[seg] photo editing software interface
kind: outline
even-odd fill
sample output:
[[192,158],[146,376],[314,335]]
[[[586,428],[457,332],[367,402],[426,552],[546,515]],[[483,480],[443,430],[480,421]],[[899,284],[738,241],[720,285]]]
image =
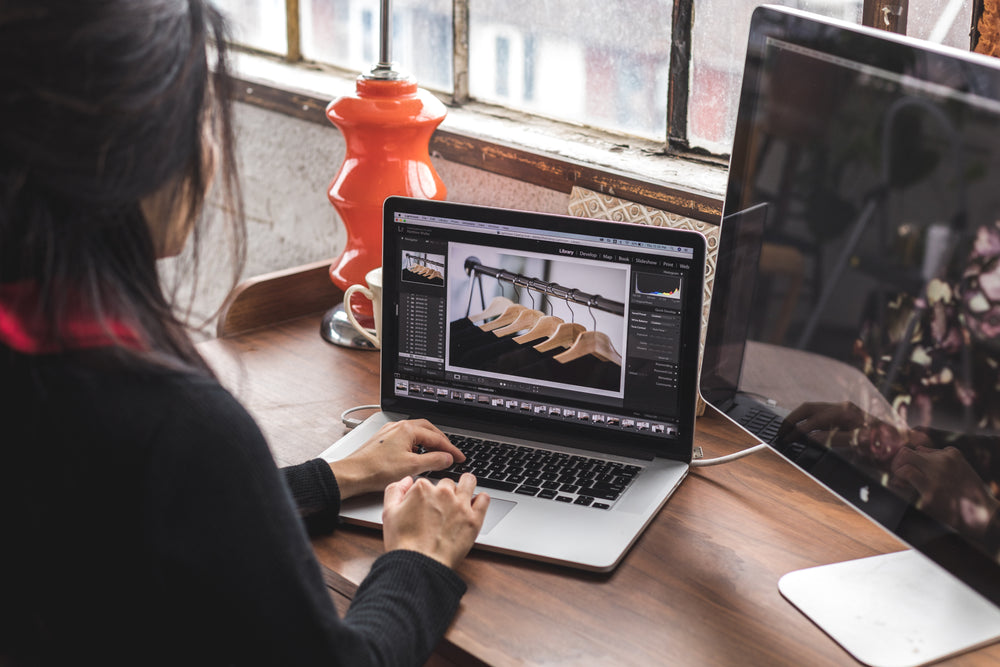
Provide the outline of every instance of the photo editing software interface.
[[398,256],[398,355],[394,372],[394,394],[443,403],[474,405],[491,419],[514,413],[561,428],[572,422],[618,432],[634,432],[660,439],[678,438],[681,327],[700,326],[700,313],[683,322],[681,293],[687,289],[701,290],[701,266],[695,266],[693,248],[505,225],[396,213],[394,217]]

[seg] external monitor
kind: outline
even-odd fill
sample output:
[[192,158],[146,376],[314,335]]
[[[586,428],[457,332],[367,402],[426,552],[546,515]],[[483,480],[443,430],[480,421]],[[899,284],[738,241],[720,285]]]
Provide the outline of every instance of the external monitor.
[[870,664],[919,664],[1000,638],[1000,184],[1000,61],[792,10],[762,6],[753,15],[731,162],[701,378],[704,399],[913,547],[898,554],[790,574],[780,582],[783,594],[860,660]]

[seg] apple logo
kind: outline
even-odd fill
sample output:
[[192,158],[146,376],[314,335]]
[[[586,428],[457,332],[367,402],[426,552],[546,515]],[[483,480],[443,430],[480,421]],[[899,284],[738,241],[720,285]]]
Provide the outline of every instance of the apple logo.
[[860,488],[859,492],[859,496],[862,502],[866,503],[869,502],[870,495],[869,494],[869,488],[867,485]]

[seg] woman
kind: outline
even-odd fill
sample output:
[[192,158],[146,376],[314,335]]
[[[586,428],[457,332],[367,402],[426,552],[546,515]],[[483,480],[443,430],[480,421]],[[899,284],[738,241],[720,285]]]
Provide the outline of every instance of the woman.
[[[0,509],[4,537],[0,554],[0,664],[65,664],[91,658],[106,664],[420,664],[427,658],[456,610],[464,585],[455,573],[481,526],[489,498],[473,495],[474,477],[432,486],[409,476],[464,458],[442,433],[423,420],[386,428],[354,457],[331,465],[318,460],[278,472],[256,424],[212,376],[163,296],[154,260],[177,253],[191,234],[197,250],[199,213],[214,172],[240,248],[242,225],[233,155],[224,22],[206,0],[0,0],[0,393],[3,421]],[[384,537],[387,552],[374,565],[343,620],[334,611],[305,533],[332,530],[341,498],[384,489],[386,502]]]

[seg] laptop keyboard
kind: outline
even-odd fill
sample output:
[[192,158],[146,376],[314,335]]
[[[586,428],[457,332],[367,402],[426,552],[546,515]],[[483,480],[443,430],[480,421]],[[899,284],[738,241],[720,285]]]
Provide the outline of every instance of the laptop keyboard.
[[752,408],[747,410],[743,416],[739,419],[739,423],[752,433],[756,435],[765,443],[773,443],[783,419],[768,411],[758,408]]
[[450,478],[456,481],[466,471],[476,476],[479,487],[512,492],[516,494],[538,497],[565,503],[608,510],[629,486],[642,467],[629,464],[459,435],[448,434],[450,441],[466,455],[466,460],[445,470],[428,473],[428,477],[436,479]]
[[804,467],[818,459],[822,452],[822,448],[812,447],[805,443],[796,441],[791,441],[783,443],[779,446],[774,442],[783,418],[761,408],[750,408],[739,420],[740,424],[766,443],[776,445],[777,449],[788,458]]

